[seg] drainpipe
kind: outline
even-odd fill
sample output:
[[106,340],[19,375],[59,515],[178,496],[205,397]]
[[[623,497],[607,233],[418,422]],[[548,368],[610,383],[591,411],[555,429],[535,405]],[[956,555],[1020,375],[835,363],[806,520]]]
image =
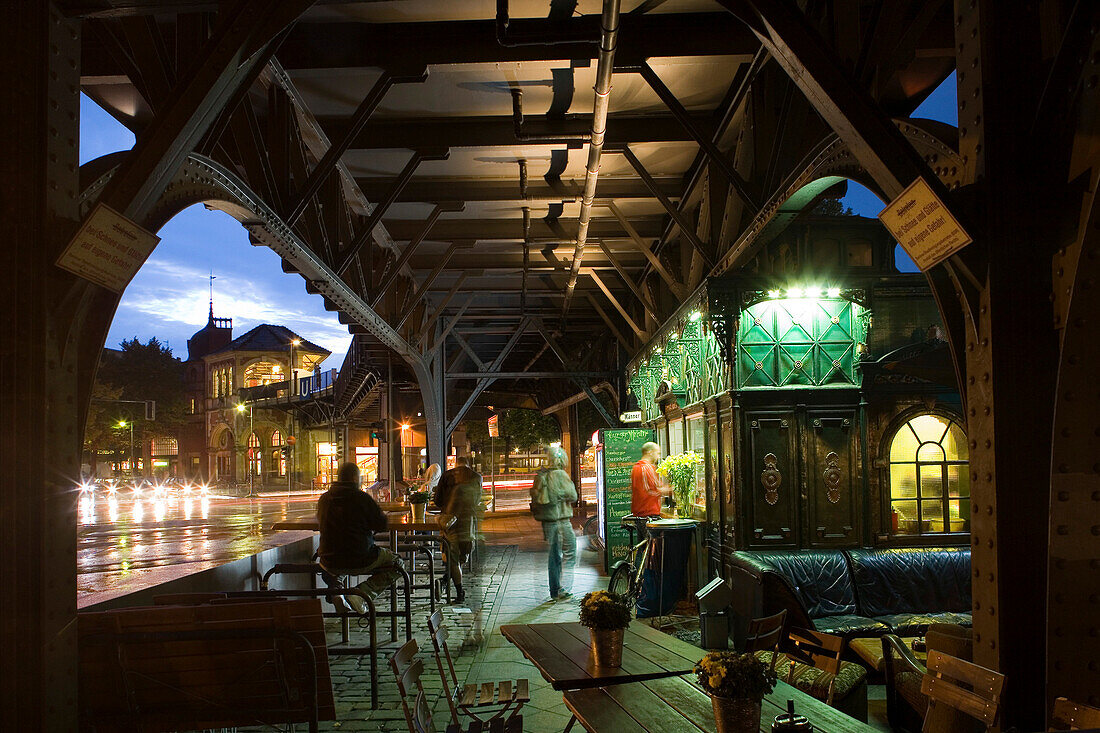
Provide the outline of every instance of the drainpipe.
[[563,316],[567,314],[580,269],[591,216],[607,122],[615,51],[619,24],[620,0],[605,0],[601,21],[601,37],[596,76],[593,122],[585,182],[580,211],[576,246],[569,278],[566,287],[563,309]]
[[521,35],[509,32],[510,21],[508,0],[497,0],[496,27],[496,37],[498,44],[504,47],[514,47],[544,45],[560,45],[582,43],[596,43],[600,41],[586,33],[580,34],[568,34],[552,31],[545,33],[528,33]]
[[522,105],[522,89],[515,87],[511,88],[512,100],[514,135],[517,141],[524,142],[549,143],[567,143],[579,141],[587,141],[590,137],[589,133],[575,133],[541,134],[524,132],[522,128],[524,119]]

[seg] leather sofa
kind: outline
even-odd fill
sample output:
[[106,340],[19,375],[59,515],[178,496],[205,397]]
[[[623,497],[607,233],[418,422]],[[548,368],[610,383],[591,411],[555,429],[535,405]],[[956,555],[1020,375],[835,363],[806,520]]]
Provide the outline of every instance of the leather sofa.
[[748,620],[788,609],[787,624],[853,638],[893,633],[902,636],[920,635],[931,623],[971,624],[970,548],[909,548],[785,551],[737,551],[731,557],[735,641],[742,644]]

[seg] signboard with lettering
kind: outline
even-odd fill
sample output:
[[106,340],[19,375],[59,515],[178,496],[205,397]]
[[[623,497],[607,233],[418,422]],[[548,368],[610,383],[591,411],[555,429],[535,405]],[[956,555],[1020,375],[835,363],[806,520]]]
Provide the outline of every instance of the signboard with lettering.
[[597,501],[600,520],[600,531],[605,547],[605,570],[610,571],[613,565],[627,557],[629,533],[619,525],[621,518],[631,512],[631,472],[635,464],[641,457],[642,444],[656,440],[655,431],[650,429],[628,428],[624,429],[604,429],[599,431],[599,445],[597,449]]
[[877,216],[909,255],[920,270],[925,272],[957,252],[973,241],[923,178],[918,178],[891,202]]
[[499,427],[498,423],[499,419],[499,415],[493,415],[488,418],[488,430],[490,437],[495,438],[499,437]]
[[619,418],[621,423],[638,423],[642,422],[642,413],[639,409],[635,411],[627,411],[620,414]]
[[132,279],[160,240],[158,236],[146,230],[104,204],[100,203],[96,206],[57,260],[57,266],[105,288],[121,293]]

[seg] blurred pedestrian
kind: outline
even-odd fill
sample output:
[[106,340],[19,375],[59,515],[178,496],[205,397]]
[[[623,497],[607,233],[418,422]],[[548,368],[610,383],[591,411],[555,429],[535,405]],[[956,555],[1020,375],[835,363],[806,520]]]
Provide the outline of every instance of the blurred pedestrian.
[[547,450],[548,466],[537,473],[531,491],[532,513],[541,524],[544,537],[548,545],[548,576],[551,601],[569,598],[572,594],[572,584],[576,550],[576,536],[572,525],[573,505],[578,499],[576,488],[565,469],[567,462],[566,453],[561,447],[555,446]]
[[482,476],[470,467],[467,456],[459,456],[456,460],[456,467],[444,472],[436,492],[437,503],[444,515],[453,516],[453,522],[448,518],[442,533],[450,545],[446,557],[451,580],[456,590],[454,601],[462,604],[466,599],[461,564],[468,560],[476,542],[480,539],[480,524],[484,509],[482,501]]

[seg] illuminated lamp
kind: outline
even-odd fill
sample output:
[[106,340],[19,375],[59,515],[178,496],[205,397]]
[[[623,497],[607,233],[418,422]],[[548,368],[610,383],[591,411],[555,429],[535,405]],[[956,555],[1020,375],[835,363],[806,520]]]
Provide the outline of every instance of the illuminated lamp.
[[772,290],[767,290],[767,294],[769,298],[776,299],[781,296],[781,292],[777,288]]
[[689,317],[690,321],[695,322],[701,319],[702,315],[700,311],[696,310],[691,313]]
[[795,298],[802,298],[805,294],[802,288],[792,288],[788,290],[788,297]]
[[821,290],[815,287],[811,287],[806,289],[806,296],[812,298],[821,297]]
[[833,287],[828,289],[828,297],[832,298],[836,298],[840,297],[840,288]]

